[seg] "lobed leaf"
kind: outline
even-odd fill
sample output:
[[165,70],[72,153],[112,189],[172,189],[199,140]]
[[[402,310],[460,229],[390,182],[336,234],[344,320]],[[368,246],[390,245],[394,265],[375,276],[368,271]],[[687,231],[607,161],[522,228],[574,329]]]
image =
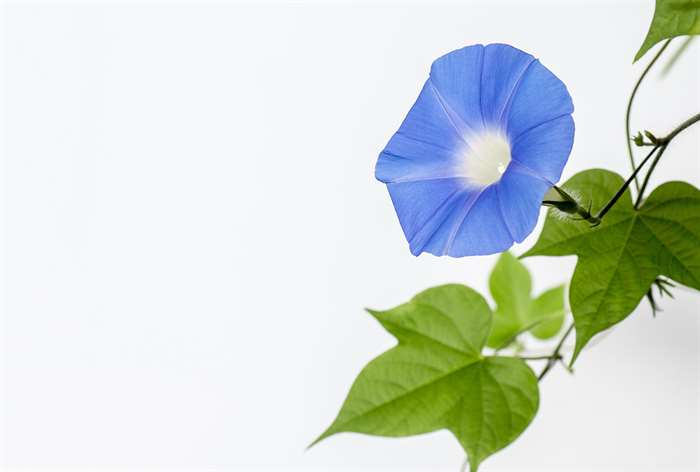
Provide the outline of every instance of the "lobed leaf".
[[560,285],[544,292],[533,301],[528,318],[529,322],[533,327],[528,331],[536,337],[543,340],[549,339],[557,335],[561,329],[565,318],[565,308],[564,304],[565,294],[565,289],[564,285]]
[[398,340],[398,345],[373,360],[359,373],[335,421],[313,444],[339,432],[355,432],[374,435],[396,437],[420,434],[446,428],[453,433],[467,453],[472,472],[476,471],[482,461],[517,438],[532,420],[538,408],[539,396],[536,376],[520,358],[483,357],[481,352],[491,327],[491,311],[483,297],[468,287],[457,285],[445,285],[424,291],[407,303],[390,310],[369,312]]
[[[591,228],[588,223],[564,218],[553,209],[549,210],[543,230],[537,243],[524,255],[578,255],[578,261],[570,285],[569,300],[576,328],[576,345],[572,365],[582,349],[594,335],[623,320],[634,310],[658,276],[663,275],[690,287],[700,290],[700,191],[691,185],[683,182],[668,182],[655,189],[638,211],[634,208],[629,190],[624,194],[598,227]],[[610,171],[594,169],[578,173],[563,185],[566,190],[578,195],[590,195],[591,207],[597,211],[604,205],[623,183],[622,177]]]
[[495,349],[504,347],[510,341],[515,341],[516,336],[527,330],[540,339],[547,339],[556,335],[561,328],[565,317],[563,286],[552,289],[544,293],[534,300],[531,297],[531,278],[529,272],[522,262],[508,252],[503,252],[499,258],[491,274],[489,284],[491,294],[497,306],[494,313],[492,330],[488,337],[487,346]]

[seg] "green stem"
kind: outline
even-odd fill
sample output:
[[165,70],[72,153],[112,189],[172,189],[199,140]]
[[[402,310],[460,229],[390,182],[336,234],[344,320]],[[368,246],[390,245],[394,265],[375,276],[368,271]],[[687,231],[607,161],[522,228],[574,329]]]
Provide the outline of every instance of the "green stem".
[[562,356],[559,354],[553,355],[555,354],[549,354],[551,355],[533,356],[518,356],[520,359],[525,360],[529,360],[533,361],[540,360],[553,360],[551,359],[557,360],[561,359]]
[[637,198],[635,202],[635,209],[638,209],[642,202],[644,193],[648,185],[651,176],[662,155],[663,155],[668,145],[664,144],[659,150],[651,165],[649,170],[645,176],[643,183],[640,190],[638,192]]
[[538,377],[538,382],[542,380],[561,357],[560,352],[562,348],[565,341],[574,330],[574,323],[572,323],[567,329],[557,345],[544,368],[541,372]]
[[596,216],[600,221],[607,213],[616,203],[619,199],[625,192],[629,186],[641,169],[657,150],[661,145],[656,145],[647,155],[639,165],[639,166],[634,169],[634,171],[617,192],[605,206]]
[[657,139],[660,144],[667,144],[679,134],[683,131],[691,126],[696,123],[700,121],[700,112],[686,120],[677,127],[670,133],[665,137]]
[[652,174],[661,157],[672,140],[679,134],[694,124],[700,122],[700,112],[686,120],[673,130],[667,136],[656,139],[656,144],[660,145],[660,149],[646,175],[640,190],[639,190],[635,204],[635,208],[639,208],[642,202],[644,193],[649,183]]
[[[625,121],[627,146],[629,158],[632,170],[636,168],[632,147],[630,125],[630,120],[632,105],[637,92],[642,82],[652,67],[657,61],[673,39],[668,39],[662,46],[652,60],[647,66],[642,73],[635,85],[630,96],[627,107]],[[639,183],[635,177],[634,181],[637,192],[639,192],[640,188]]]
[[643,184],[639,191],[635,205],[637,208],[641,203],[644,192],[649,181],[651,175],[665,149],[677,135],[694,124],[700,122],[700,112],[686,120],[669,133],[667,136],[660,138],[653,138],[651,145],[654,146],[641,163],[634,170],[632,174],[606,205],[596,216],[600,220],[615,204],[624,193],[641,169],[656,151],[660,149],[660,151],[646,176]]

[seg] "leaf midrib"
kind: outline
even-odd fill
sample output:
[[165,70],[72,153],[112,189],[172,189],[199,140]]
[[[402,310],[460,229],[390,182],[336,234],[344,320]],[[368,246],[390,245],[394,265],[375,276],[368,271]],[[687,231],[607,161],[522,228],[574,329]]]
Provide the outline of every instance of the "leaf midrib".
[[[413,328],[401,325],[391,320],[383,318],[379,321],[384,325],[388,325],[397,330],[405,331],[411,333],[464,356],[471,356],[479,358],[480,356],[481,347],[476,348],[462,336],[462,334],[454,320],[443,311],[437,308],[433,305],[417,302],[418,306],[426,307],[448,320],[448,321],[454,328],[461,341],[474,352],[470,352],[451,345],[441,340],[426,334]],[[389,331],[393,333],[390,329]]]
[[[645,214],[644,208],[630,216],[633,221],[630,224],[629,229],[624,239],[624,243],[620,245],[620,249],[616,259],[613,272],[610,278],[606,281],[604,291],[596,308],[592,313],[597,317],[601,313],[601,308],[608,295],[611,283],[615,278],[619,270],[620,264],[626,251],[630,246],[630,237],[634,229],[638,224],[642,226],[647,233],[652,236],[659,246],[691,276],[695,284],[700,286],[700,281],[694,276],[693,272],[672,250],[656,233],[651,227],[644,222],[645,218],[661,220],[668,223],[681,224],[679,221],[647,214]],[[656,266],[654,276],[659,275],[662,271]],[[692,234],[692,231],[684,227],[688,231]],[[670,274],[663,274],[672,278]],[[590,323],[586,326],[591,327]]]
[[[682,259],[675,254],[671,247],[664,243],[661,238],[657,236],[657,234],[649,225],[644,222],[644,218],[657,219],[679,225],[694,236],[697,241],[698,237],[690,230],[684,227],[679,221],[658,217],[651,217],[650,215],[646,215],[639,219],[641,224],[645,227],[647,231],[670,256],[690,275],[696,287],[700,287],[700,281],[695,276],[692,270],[684,263]],[[669,274],[663,274],[665,275],[673,279],[673,277]],[[659,269],[657,272],[661,272]]]
[[[601,313],[601,308],[609,292],[611,283],[619,271],[620,263],[629,243],[630,237],[635,226],[637,217],[636,213],[631,216],[632,221],[629,225],[629,228],[624,239],[624,243],[620,245],[619,251],[616,257],[616,260],[612,274],[605,283],[605,288],[601,297],[593,313],[596,318]],[[591,336],[588,332],[592,323],[588,323],[586,331],[587,341]],[[578,335],[577,337],[577,345],[578,343]],[[573,356],[577,356],[576,352]],[[579,331],[577,325],[577,332]]]
[[[568,244],[583,238],[587,238],[594,234],[597,235],[621,224],[627,222],[631,219],[635,218],[636,214],[633,213],[615,222],[592,231],[589,228],[584,232],[579,233],[569,238],[563,239],[551,244],[543,245],[540,249],[536,246],[531,250],[526,253],[526,255],[547,255],[546,252],[554,248],[557,248],[563,245],[565,249],[570,251],[569,254],[577,254],[576,251],[568,249]],[[536,251],[532,251],[536,249]]]
[[[365,417],[380,409],[388,406],[410,395],[416,394],[418,392],[439,382],[445,381],[450,377],[454,376],[468,368],[484,362],[485,358],[476,358],[471,361],[434,378],[428,382],[424,383],[397,396],[386,402],[376,405],[362,413],[351,418],[338,425],[333,425],[321,437],[325,437],[336,432],[340,432],[349,424]],[[386,353],[392,352],[395,349],[399,349],[405,346],[402,344],[399,345]],[[459,395],[459,399],[463,398],[466,392]],[[454,406],[453,404],[450,409]]]

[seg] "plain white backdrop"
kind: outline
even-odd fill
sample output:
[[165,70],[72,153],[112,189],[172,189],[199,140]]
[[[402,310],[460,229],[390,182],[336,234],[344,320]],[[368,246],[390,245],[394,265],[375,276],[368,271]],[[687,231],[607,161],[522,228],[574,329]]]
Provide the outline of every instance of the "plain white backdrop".
[[[446,431],[402,440],[340,434],[305,452],[305,447],[331,422],[360,367],[394,342],[361,308],[388,308],[435,284],[461,281],[487,294],[487,275],[496,257],[452,259],[410,255],[384,186],[372,179],[375,159],[416,98],[433,58],[471,43],[508,42],[537,56],[567,84],[575,102],[576,140],[565,178],[585,168],[603,167],[627,174],[623,121],[626,98],[643,65],[630,63],[652,18],[653,2],[470,2],[344,2],[332,5],[316,2],[99,4],[9,4],[3,9],[4,233],[3,415],[4,463],[10,470],[51,469],[381,470],[458,471],[464,453]],[[559,369],[541,383],[541,409],[532,424],[515,444],[484,462],[483,471],[697,471],[700,466],[700,296],[680,288],[654,320],[647,303],[580,358],[574,377]],[[700,109],[700,43],[695,42],[667,77],[653,72],[641,91],[633,117],[634,126],[664,133]],[[696,128],[680,136],[666,154],[653,180],[685,179],[700,186],[700,133]],[[576,261],[572,258],[528,258],[537,291],[568,280]],[[531,246],[539,229],[514,252]]]

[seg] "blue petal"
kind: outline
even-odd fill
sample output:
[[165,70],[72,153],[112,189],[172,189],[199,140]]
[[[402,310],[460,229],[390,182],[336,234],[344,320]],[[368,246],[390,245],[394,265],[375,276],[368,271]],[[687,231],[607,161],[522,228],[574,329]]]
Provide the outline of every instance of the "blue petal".
[[450,221],[469,197],[471,192],[466,188],[462,179],[456,178],[396,183],[387,184],[394,206],[406,238],[413,254],[417,255],[424,251],[439,255],[446,253],[450,229]]
[[463,209],[464,213],[461,224],[456,232],[453,242],[447,253],[451,256],[456,257],[491,254],[501,252],[512,246],[513,241],[508,228],[505,224],[501,211],[496,186],[492,185],[484,188],[470,207]]
[[481,109],[486,125],[494,125],[500,128],[506,128],[503,124],[507,109],[520,86],[521,81],[528,69],[535,60],[533,56],[511,46],[503,44],[489,44],[485,49],[483,68],[481,79]]
[[538,175],[552,184],[559,181],[561,174],[570,154],[573,143],[575,128],[573,118],[569,115],[565,115],[552,121],[548,121],[521,134],[511,145],[511,156],[513,160],[528,168],[533,174]]
[[502,217],[509,231],[511,238],[516,242],[521,242],[531,233],[535,226],[540,212],[541,203],[546,192],[551,186],[548,182],[530,173],[527,169],[523,168],[516,162],[512,162],[498,183],[494,185],[498,198]]
[[[495,44],[470,46],[445,55],[433,63],[429,78],[401,126],[380,155],[376,168],[376,178],[386,183],[406,238],[414,255],[427,252],[437,255],[463,256],[489,254],[504,251],[516,241],[520,242],[533,230],[538,217],[542,198],[547,189],[559,179],[571,149],[574,132],[571,98],[562,82],[530,55],[510,46]],[[504,132],[510,142],[512,160],[502,178],[492,185],[477,188],[467,182],[464,175],[464,159],[473,136],[496,131]]]
[[402,182],[448,177],[452,175],[457,159],[456,151],[463,142],[436,93],[431,83],[427,81],[418,98],[398,130],[381,153],[376,166],[375,173],[377,179],[385,183]]
[[521,135],[535,127],[557,119],[573,112],[573,103],[565,85],[550,71],[538,61],[534,61],[527,69],[521,80],[512,100],[506,119],[507,125],[507,133],[511,142],[515,142]]
[[453,111],[459,121],[471,132],[477,132],[484,128],[484,122],[481,112],[481,77],[484,61],[484,45],[474,45],[454,51],[443,56],[434,61],[431,67],[430,78],[436,89],[440,98],[445,104],[448,110]]

